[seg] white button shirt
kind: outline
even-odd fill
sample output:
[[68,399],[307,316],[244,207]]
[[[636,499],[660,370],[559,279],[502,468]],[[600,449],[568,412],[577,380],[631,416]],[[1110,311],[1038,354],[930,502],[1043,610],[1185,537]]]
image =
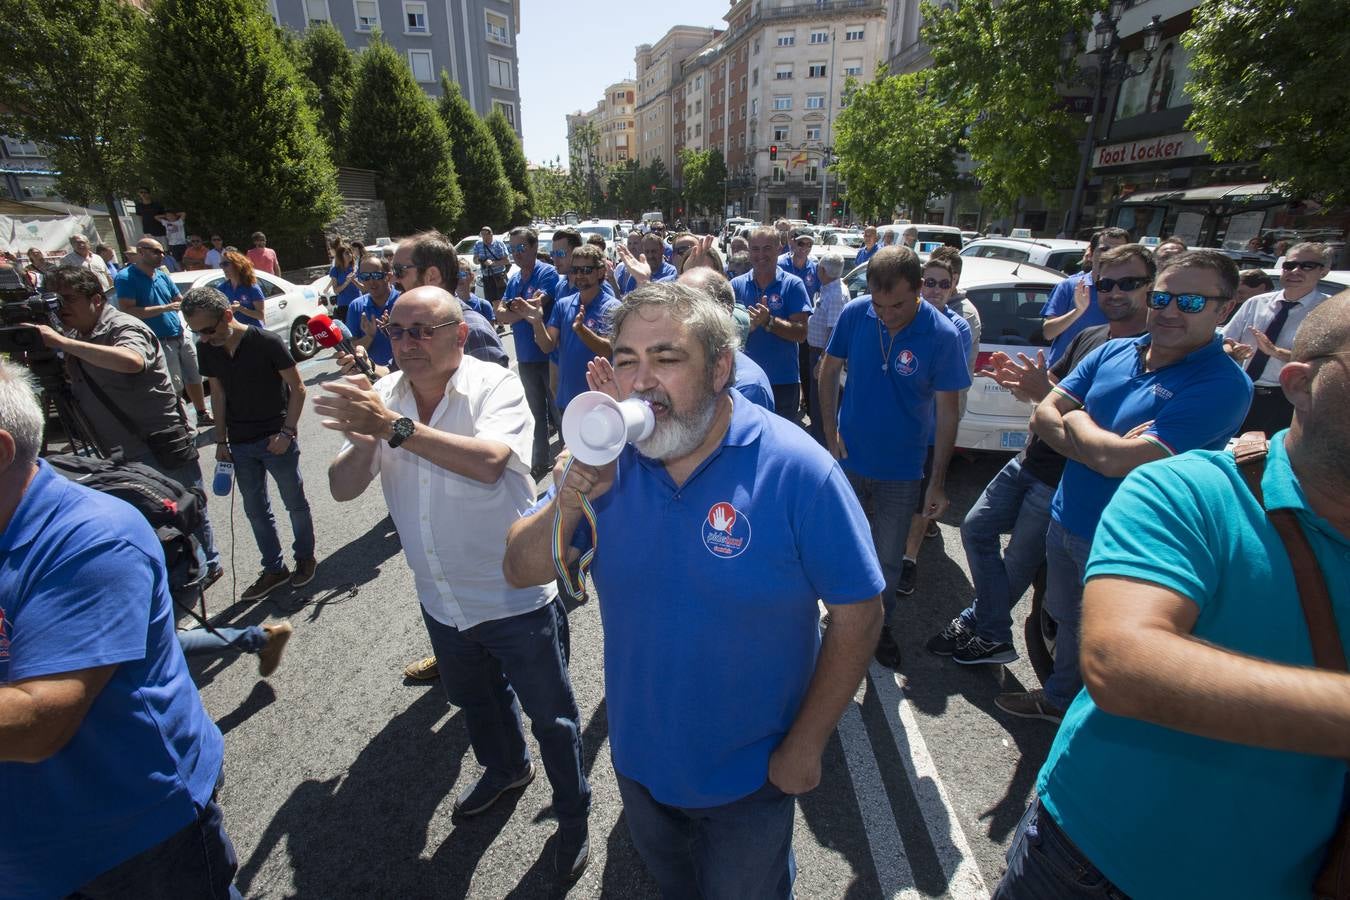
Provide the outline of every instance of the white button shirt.
[[[391,448],[381,440],[371,470],[378,475],[424,610],[439,622],[463,630],[483,622],[524,614],[548,604],[556,593],[554,584],[518,589],[508,586],[502,573],[507,528],[535,503],[535,485],[529,474],[534,425],[518,375],[510,370],[466,355],[426,425],[441,431],[505,444],[511,451],[506,468],[496,483],[486,484],[449,471],[401,447]],[[400,372],[379,380],[375,388],[389,409],[418,421],[415,397]]]
[[[1256,339],[1248,330],[1252,325],[1264,333],[1279,309],[1280,302],[1286,299],[1282,290],[1251,297],[1241,306],[1223,329],[1223,337],[1260,349]],[[1292,349],[1297,331],[1308,314],[1330,296],[1315,288],[1299,300],[1297,306],[1291,309],[1275,343],[1280,349]],[[1271,356],[1255,385],[1277,387],[1284,363]],[[1245,371],[1246,362],[1240,363]]]

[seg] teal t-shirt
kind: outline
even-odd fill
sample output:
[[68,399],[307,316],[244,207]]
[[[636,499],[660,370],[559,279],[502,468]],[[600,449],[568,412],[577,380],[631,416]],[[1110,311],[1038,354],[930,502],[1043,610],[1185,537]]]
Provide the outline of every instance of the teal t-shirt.
[[[1036,785],[1044,806],[1077,845],[1117,887],[1137,898],[1258,897],[1264,900],[1306,900],[1345,799],[1347,765],[1343,760],[1262,749],[1209,739],[1102,712],[1083,689],[1069,709]],[[1290,564],[1280,538],[1242,480],[1230,452],[1194,451],[1138,468],[1127,477],[1102,516],[1087,569],[1086,577],[1125,576],[1164,586],[1192,599],[1200,609],[1192,634],[1213,645],[1276,663],[1312,666],[1312,651]],[[1295,509],[1327,577],[1343,643],[1350,647],[1350,542],[1312,511],[1288,461],[1282,432],[1273,438],[1262,487],[1269,507]]]

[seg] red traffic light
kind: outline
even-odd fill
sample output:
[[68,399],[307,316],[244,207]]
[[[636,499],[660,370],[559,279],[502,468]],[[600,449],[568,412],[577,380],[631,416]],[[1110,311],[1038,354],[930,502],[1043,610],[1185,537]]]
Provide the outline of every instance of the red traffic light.
[[770,146],[769,151],[769,157],[771,161],[776,161],[778,157],[778,148],[776,144]]

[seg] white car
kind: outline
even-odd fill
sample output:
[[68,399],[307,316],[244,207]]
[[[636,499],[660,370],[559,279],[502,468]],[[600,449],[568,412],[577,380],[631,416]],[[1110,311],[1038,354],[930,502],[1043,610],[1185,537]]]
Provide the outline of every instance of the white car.
[[896,236],[895,240],[897,244],[902,243],[904,231],[912,227],[918,229],[918,235],[915,250],[923,257],[938,246],[945,245],[951,246],[959,250],[963,243],[960,229],[951,226],[917,223],[895,223],[877,227],[878,243],[884,243],[885,235],[889,232],[894,232]]
[[[999,350],[1015,358],[1018,352],[1034,355],[1037,349],[1050,346],[1042,331],[1041,309],[1055,286],[1065,279],[1065,274],[1032,264],[976,257],[963,259],[960,286],[980,314],[982,330],[975,370],[989,367],[992,355]],[[1015,398],[1012,393],[989,378],[975,378],[967,397],[967,406],[958,428],[956,447],[972,451],[1018,452],[1026,446],[1032,405]],[[866,293],[866,262],[845,276],[845,283],[853,299]]]
[[584,242],[589,235],[596,234],[600,235],[606,242],[606,255],[612,261],[617,259],[616,242],[623,238],[618,229],[618,222],[614,220],[603,220],[591,219],[576,226]]
[[978,257],[1010,260],[1016,262],[1029,262],[1070,274],[1080,271],[1080,263],[1089,245],[1087,241],[1047,238],[1043,239],[995,237],[970,241],[961,252],[962,257]]
[[[308,329],[308,320],[317,315],[331,315],[330,310],[313,284],[301,286],[264,272],[254,272],[265,297],[265,328],[286,341],[293,357],[297,362],[309,359],[320,348]],[[170,276],[181,293],[200,286],[218,287],[227,280],[221,269],[172,272]],[[327,282],[326,274],[321,280]]]

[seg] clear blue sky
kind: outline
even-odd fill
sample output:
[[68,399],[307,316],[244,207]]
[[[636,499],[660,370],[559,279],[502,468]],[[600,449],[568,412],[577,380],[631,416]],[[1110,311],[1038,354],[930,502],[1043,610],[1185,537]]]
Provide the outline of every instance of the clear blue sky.
[[634,57],[636,45],[656,42],[674,25],[684,25],[726,28],[722,15],[731,8],[730,0],[689,0],[666,4],[572,4],[531,0],[522,4],[521,31],[518,39],[519,71],[525,155],[530,162],[543,163],[560,156],[567,165],[566,114],[593,108],[606,86],[635,74]]

